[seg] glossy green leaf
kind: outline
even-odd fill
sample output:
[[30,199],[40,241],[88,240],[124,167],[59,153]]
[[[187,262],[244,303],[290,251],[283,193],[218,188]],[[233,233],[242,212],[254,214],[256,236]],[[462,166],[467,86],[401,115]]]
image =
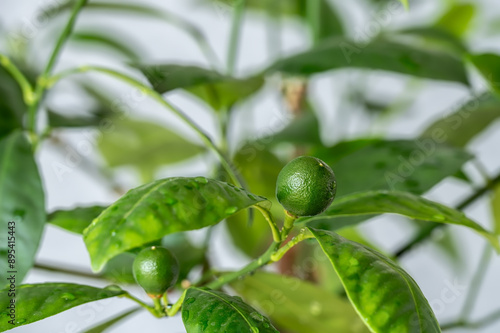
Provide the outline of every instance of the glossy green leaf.
[[373,333],[424,333],[441,332],[440,327],[428,302],[419,287],[409,274],[388,258],[377,252],[360,244],[348,240],[335,233],[309,228],[331,262],[342,282],[349,299],[361,318]]
[[119,33],[112,34],[111,35],[107,28],[106,31],[82,31],[74,32],[71,36],[71,42],[87,47],[91,46],[104,47],[124,56],[130,60],[136,61],[140,58],[140,54],[136,51],[142,49],[134,42],[130,41],[130,36],[127,36],[127,42],[119,37]]
[[[11,271],[16,271],[16,280],[19,285],[34,263],[34,259],[46,220],[44,194],[43,188],[38,169],[33,156],[32,148],[25,135],[19,131],[15,131],[0,140],[0,225],[2,232],[0,232],[0,275],[3,279],[0,283],[0,288],[8,283],[4,278]],[[9,253],[15,255],[15,264],[8,262]],[[9,230],[8,226],[11,221],[15,222],[15,227]],[[15,240],[15,245],[9,246],[8,239]]]
[[232,297],[224,293],[217,291],[191,287],[187,292],[182,308],[182,317],[187,333],[221,333],[244,332],[257,333],[278,332],[273,326],[270,321],[253,308],[242,301],[241,298]]
[[106,207],[104,206],[91,206],[87,207],[78,207],[73,209],[65,210],[58,210],[51,213],[47,216],[47,222],[71,232],[79,234],[82,234],[85,228],[87,228],[90,224]]
[[449,114],[444,117],[440,117],[437,121],[432,124],[422,133],[420,137],[433,140],[458,147],[464,147],[474,138],[500,118],[500,97],[487,93],[485,93],[470,100],[459,108],[456,112]]
[[198,97],[207,103],[215,110],[219,111],[229,108],[238,102],[257,92],[264,85],[264,79],[259,76],[242,79],[232,78],[214,71],[194,66],[172,65],[138,65],[138,67],[147,78],[155,90],[161,94],[177,89],[183,89]]
[[24,102],[22,92],[18,84],[6,70],[0,65],[0,138],[4,137],[14,130],[22,127],[22,122],[23,116],[26,112],[27,108]]
[[500,94],[500,55],[491,53],[485,53],[487,54],[471,55],[470,58],[472,62],[490,84],[492,90],[498,94]]
[[326,332],[360,333],[369,331],[359,318],[347,299],[310,283],[296,278],[264,272],[255,272],[257,273],[231,283],[231,287],[250,304],[263,311],[279,327],[291,332],[299,333]]
[[29,324],[57,314],[77,306],[87,303],[113,297],[125,295],[127,293],[118,287],[111,286],[103,289],[83,285],[64,283],[45,283],[43,284],[38,284],[18,285],[16,292],[16,299],[15,303],[16,309],[14,326],[7,321],[11,319],[8,308],[11,303],[12,298],[8,294],[8,290],[4,290],[0,292],[0,308],[2,309],[0,313],[0,331],[8,330],[20,326]]
[[216,224],[228,217],[243,209],[260,203],[265,204],[266,198],[256,196],[244,190],[226,183],[202,177],[195,178],[170,178],[158,180],[141,186],[131,190],[101,213],[84,232],[84,240],[90,255],[92,266],[95,271],[101,270],[105,263],[115,256],[123,252],[161,238],[169,234],[178,232],[198,229]]
[[154,177],[155,172],[162,166],[179,162],[195,156],[205,150],[202,147],[188,141],[174,132],[160,125],[150,122],[135,120],[129,118],[113,119],[114,130],[103,134],[98,146],[102,154],[108,165],[112,167],[127,166],[132,166],[138,169],[144,182],[151,181]]
[[474,18],[476,14],[476,6],[471,3],[454,3],[448,11],[437,21],[435,25],[439,28],[449,32],[461,38],[469,29]]
[[494,224],[494,230],[495,234],[500,235],[500,186],[496,186],[491,200],[491,204],[493,212]]
[[470,159],[471,155],[461,149],[439,144],[430,138],[416,140],[400,140],[388,141],[376,139],[364,139],[342,142],[330,148],[320,148],[313,151],[313,155],[323,160],[332,167],[338,179],[339,184],[337,192],[337,199],[352,193],[370,190],[397,190],[409,192],[416,194],[422,194],[426,192],[445,178],[454,175],[461,169],[462,165]]
[[106,331],[109,328],[138,312],[138,311],[142,309],[143,308],[135,308],[133,309],[125,312],[111,319],[91,328],[84,331],[83,333],[102,333]]
[[312,49],[306,52],[278,61],[266,71],[271,72],[276,71],[300,75],[310,75],[332,70],[344,68],[358,68],[389,71],[423,78],[456,82],[468,84],[464,63],[458,58],[445,53],[435,52],[381,39],[377,39],[363,47],[358,46],[353,42],[346,39],[338,38],[322,42]]
[[312,226],[322,228],[321,226],[326,224],[335,223],[334,219],[339,217],[346,216],[368,215],[389,213],[402,215],[414,219],[433,222],[452,224],[468,227],[474,230],[487,239],[500,253],[500,246],[498,237],[475,222],[466,217],[462,212],[423,198],[407,192],[393,191],[371,191],[352,194],[335,200],[331,206],[323,213],[316,216],[298,219],[299,222],[307,223]]
[[[270,199],[272,203],[271,212],[275,218],[282,216],[283,211],[275,196],[275,186],[278,175],[284,165],[274,154],[263,147],[249,144],[241,148],[235,155],[233,159],[233,163],[247,183],[251,192],[260,194]],[[255,257],[261,254],[267,247],[271,240],[271,235],[268,223],[264,218],[260,212],[255,212],[253,222],[249,225],[247,212],[240,212],[227,219],[227,226],[234,244],[237,247],[250,257]]]

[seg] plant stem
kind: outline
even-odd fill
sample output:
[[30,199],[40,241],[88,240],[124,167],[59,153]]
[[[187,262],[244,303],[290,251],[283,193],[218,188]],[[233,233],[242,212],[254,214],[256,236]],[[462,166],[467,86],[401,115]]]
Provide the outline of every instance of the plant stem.
[[485,245],[478,267],[475,272],[475,274],[471,282],[467,297],[459,317],[461,321],[465,321],[472,311],[478,297],[478,293],[487,270],[490,262],[491,261],[492,251],[489,245]]
[[211,289],[218,289],[222,287],[222,286],[248,274],[263,266],[267,265],[268,263],[272,262],[271,257],[278,249],[281,243],[273,242],[264,254],[257,259],[250,263],[246,266],[238,271],[229,273],[221,276],[216,280],[209,283],[205,286]]
[[62,48],[72,32],[78,15],[82,7],[86,4],[88,0],[78,0],[72,10],[70,18],[63,31],[59,37],[47,63],[42,73],[38,79],[35,89],[33,100],[28,111],[28,115],[29,119],[28,126],[31,133],[36,134],[36,118],[39,104],[47,87],[47,81],[59,56]]
[[235,6],[232,23],[231,32],[228,51],[228,75],[233,75],[235,70],[236,64],[237,55],[239,46],[239,42],[240,34],[242,26],[242,19],[243,19],[246,0],[238,0]]
[[287,211],[285,209],[285,219],[281,234],[281,240],[284,241],[285,241],[288,236],[288,235],[293,228],[294,227],[294,223],[297,218],[297,217],[291,214]]
[[29,106],[33,103],[34,98],[34,94],[32,86],[24,75],[17,67],[6,55],[0,54],[0,65],[6,69],[18,83],[22,91],[25,104]]
[[181,296],[176,302],[170,309],[167,306],[166,313],[169,317],[173,316],[178,312],[182,305],[184,301],[187,291],[185,289]]
[[[399,250],[396,252],[395,257],[402,257],[411,250],[418,245],[429,238],[436,229],[443,228],[448,226],[447,224],[437,223],[432,223],[426,228],[422,230],[409,242]],[[484,186],[480,188],[474,193],[459,204],[457,207],[458,210],[462,210],[470,205],[494,188],[498,184],[500,184],[500,174],[499,174]]]
[[158,313],[163,313],[163,307],[161,303],[161,298],[153,298],[154,308],[157,312]]
[[286,245],[282,247],[271,256],[271,261],[275,262],[279,261],[286,253],[296,245],[306,239],[312,238],[314,237],[307,229],[303,229],[297,236],[293,237],[291,241],[289,241]]
[[460,327],[465,328],[478,329],[489,325],[499,320],[500,320],[500,310],[497,311],[492,313],[478,320],[473,322],[469,322],[459,321],[442,325],[441,326],[442,331]]
[[60,265],[57,267],[50,266],[38,263],[35,263],[33,267],[35,269],[43,270],[53,272],[65,274],[72,275],[80,277],[96,279],[104,280],[108,281],[104,277],[95,274],[79,271],[68,269],[61,268]]
[[271,229],[273,235],[273,239],[275,243],[281,242],[281,236],[277,226],[273,219],[272,214],[266,209],[257,205],[253,206],[260,211],[268,223]]
[[52,85],[56,82],[69,75],[93,71],[103,73],[114,77],[139,89],[143,93],[151,97],[160,104],[174,113],[180,118],[199,135],[203,142],[215,152],[219,158],[222,165],[236,185],[243,188],[244,182],[235,172],[236,169],[225,155],[215,144],[209,136],[185,114],[163,98],[162,95],[157,92],[136,79],[111,69],[94,66],[84,66],[81,67],[65,71],[51,78],[50,85]]
[[164,316],[160,313],[153,307],[149,305],[137,298],[126,292],[127,293],[122,296],[135,302],[141,306],[146,309],[152,314],[156,317],[159,318],[163,317]]

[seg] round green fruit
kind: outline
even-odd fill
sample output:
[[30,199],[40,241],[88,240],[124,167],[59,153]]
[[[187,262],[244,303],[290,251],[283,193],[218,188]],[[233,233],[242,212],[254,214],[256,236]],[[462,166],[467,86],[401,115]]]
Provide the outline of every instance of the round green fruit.
[[171,287],[176,283],[179,275],[179,265],[177,260],[173,254],[166,248],[153,246],[153,247],[146,248],[139,252],[133,263],[133,274],[136,281],[146,292],[151,298],[159,298]]
[[301,156],[289,162],[280,172],[278,176],[276,188],[276,196],[281,205],[291,214],[298,216],[311,216],[319,214],[326,210],[335,198],[336,190],[336,178],[331,168],[323,161],[314,157],[305,156]]

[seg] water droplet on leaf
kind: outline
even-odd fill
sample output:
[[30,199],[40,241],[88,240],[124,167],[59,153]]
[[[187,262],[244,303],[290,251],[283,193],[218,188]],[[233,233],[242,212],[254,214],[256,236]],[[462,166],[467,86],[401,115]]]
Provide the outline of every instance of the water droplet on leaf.
[[195,181],[201,184],[208,184],[208,179],[204,177],[197,177],[196,176]]
[[76,296],[70,293],[64,293],[61,295],[61,299],[62,298],[67,301],[75,300],[76,298]]
[[252,318],[258,321],[264,321],[264,318],[260,313],[256,312],[252,312],[250,315]]
[[225,213],[226,214],[233,214],[238,211],[238,208],[234,206],[226,208]]
[[313,301],[310,305],[310,312],[313,316],[317,316],[321,314],[322,310],[322,306],[319,302],[315,301]]
[[190,304],[194,302],[195,302],[195,298],[193,297],[191,297],[187,299],[183,302],[186,304]]

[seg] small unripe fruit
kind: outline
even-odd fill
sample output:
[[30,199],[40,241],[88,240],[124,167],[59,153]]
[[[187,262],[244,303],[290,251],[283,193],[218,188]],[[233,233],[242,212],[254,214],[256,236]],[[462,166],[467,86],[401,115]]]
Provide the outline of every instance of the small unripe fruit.
[[276,188],[276,196],[281,205],[291,214],[298,216],[311,216],[319,214],[326,210],[335,198],[336,190],[336,178],[331,168],[323,161],[314,157],[305,156],[301,156],[289,162],[280,172],[278,176]]
[[177,260],[173,254],[166,248],[153,246],[142,250],[136,257],[133,263],[133,274],[136,281],[146,292],[151,298],[159,298],[171,287],[176,284],[179,274],[179,265]]

